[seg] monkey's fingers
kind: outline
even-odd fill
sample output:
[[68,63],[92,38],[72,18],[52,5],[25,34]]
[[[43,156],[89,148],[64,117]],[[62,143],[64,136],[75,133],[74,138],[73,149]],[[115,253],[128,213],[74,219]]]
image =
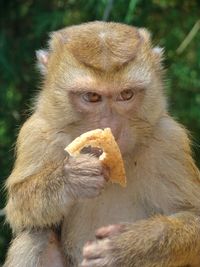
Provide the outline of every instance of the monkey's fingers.
[[67,150],[64,150],[65,156],[65,160],[66,162],[69,158],[70,157],[71,157],[69,153],[68,154]]
[[116,225],[111,225],[104,227],[99,228],[96,232],[95,235],[97,239],[102,239],[110,237],[119,233],[123,232],[123,231],[125,227],[125,225],[121,224],[114,224]]
[[97,240],[84,245],[83,250],[83,260],[80,266],[81,267],[107,267],[112,265],[110,265],[111,261],[111,258],[110,258],[112,247],[111,240],[107,239],[102,239],[104,240]]
[[103,150],[101,148],[97,147],[93,147],[90,145],[88,146],[86,146],[81,149],[80,153],[85,154],[91,154],[97,157],[98,158],[103,154]]
[[103,257],[103,254],[110,249],[110,241],[109,239],[105,239],[100,241],[101,240],[91,241],[86,243],[83,248],[83,257],[86,259],[94,259],[98,258]]
[[[93,155],[98,158],[103,154],[103,150],[101,148],[97,147],[93,147],[89,145],[90,146],[87,146],[81,149],[80,153],[83,154],[89,154]],[[108,167],[104,164],[102,169],[102,173],[106,181],[108,181],[110,176],[110,171]]]

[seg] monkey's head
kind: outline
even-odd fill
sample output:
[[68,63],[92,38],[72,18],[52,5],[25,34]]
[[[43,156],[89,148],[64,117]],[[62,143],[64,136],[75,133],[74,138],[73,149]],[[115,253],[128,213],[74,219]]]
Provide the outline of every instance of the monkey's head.
[[126,153],[133,149],[136,143],[144,142],[151,134],[160,117],[166,112],[166,104],[162,86],[162,69],[161,64],[162,50],[158,48],[152,48],[150,40],[150,34],[145,30],[132,27],[116,23],[95,22],[65,28],[52,34],[48,51],[39,50],[37,54],[40,68],[44,76],[44,87],[38,99],[37,111],[43,113],[53,126],[66,131],[70,134],[72,139],[84,132],[92,129],[110,127],[121,149],[122,153]]

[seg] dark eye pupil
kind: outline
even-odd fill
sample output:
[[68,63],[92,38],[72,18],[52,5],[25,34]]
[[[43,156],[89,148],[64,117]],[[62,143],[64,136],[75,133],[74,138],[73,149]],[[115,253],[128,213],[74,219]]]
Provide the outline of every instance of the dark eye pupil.
[[101,95],[98,94],[94,92],[89,92],[83,95],[83,99],[88,102],[97,102],[101,101]]

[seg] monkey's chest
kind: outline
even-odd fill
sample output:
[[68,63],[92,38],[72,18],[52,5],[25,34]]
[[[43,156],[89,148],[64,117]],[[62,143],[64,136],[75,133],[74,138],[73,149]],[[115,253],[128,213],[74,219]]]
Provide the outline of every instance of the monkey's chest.
[[133,195],[133,189],[132,192],[122,188],[117,185],[112,185],[103,192],[102,195],[94,199],[85,200],[75,205],[72,209],[70,213],[65,220],[63,227],[62,235],[65,251],[75,262],[76,263],[68,267],[77,266],[78,263],[80,263],[82,256],[82,249],[84,244],[89,240],[94,240],[95,236],[94,235],[95,231],[100,227],[112,224],[131,222],[133,222],[139,219],[146,218],[147,216],[143,207],[137,200],[136,202],[136,196]]

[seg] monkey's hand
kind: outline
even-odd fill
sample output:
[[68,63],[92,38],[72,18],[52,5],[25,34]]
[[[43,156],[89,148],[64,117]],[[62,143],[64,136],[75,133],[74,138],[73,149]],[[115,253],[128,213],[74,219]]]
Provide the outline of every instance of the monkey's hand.
[[96,241],[86,243],[83,249],[83,260],[80,267],[155,267],[184,266],[188,265],[193,266],[199,266],[200,260],[199,251],[200,253],[200,244],[199,240],[200,236],[200,221],[198,217],[186,213],[177,217],[172,216],[168,217],[160,216],[145,220],[140,221],[133,224],[112,225],[101,228],[96,232]]
[[[67,179],[66,183],[68,183],[69,192],[75,200],[85,198],[92,198],[98,196],[101,192],[106,182],[106,169],[99,160],[97,156],[98,151],[93,151],[89,154],[80,154],[75,157],[68,156],[64,163],[64,170],[66,174]],[[83,151],[83,153],[88,153],[88,151]]]

